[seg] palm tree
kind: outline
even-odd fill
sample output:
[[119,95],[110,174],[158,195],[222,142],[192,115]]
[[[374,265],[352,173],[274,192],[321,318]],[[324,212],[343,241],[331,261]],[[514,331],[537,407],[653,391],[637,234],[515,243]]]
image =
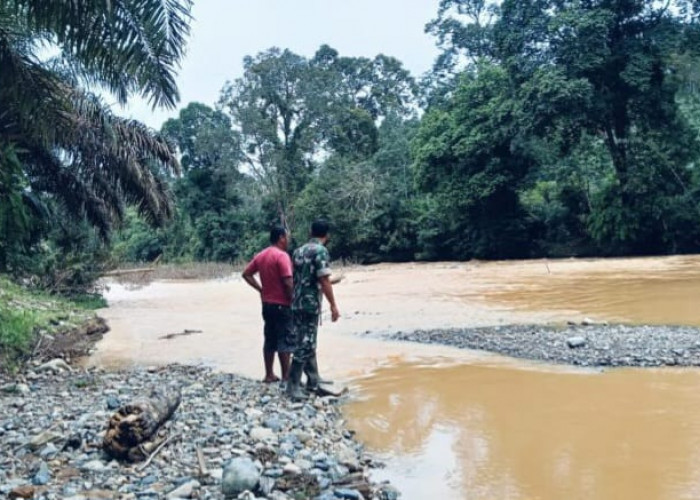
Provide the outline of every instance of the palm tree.
[[[182,57],[189,28],[191,0],[0,0],[0,174],[21,163],[22,181],[18,184],[26,194],[43,194],[61,204],[73,215],[86,218],[105,238],[123,216],[125,202],[136,203],[141,213],[161,223],[172,215],[172,202],[162,174],[178,173],[179,167],[174,147],[162,136],[140,123],[115,116],[95,92],[109,90],[121,104],[136,94],[147,98],[153,106],[173,107],[179,98],[175,80],[175,72]],[[13,177],[0,175],[0,193],[8,190],[2,179]]]

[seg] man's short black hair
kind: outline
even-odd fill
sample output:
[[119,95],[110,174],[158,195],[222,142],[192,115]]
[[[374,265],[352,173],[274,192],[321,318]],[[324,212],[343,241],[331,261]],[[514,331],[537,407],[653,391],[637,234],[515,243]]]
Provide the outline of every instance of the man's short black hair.
[[312,223],[311,228],[311,237],[322,238],[327,236],[329,231],[329,225],[327,221],[323,219],[317,219]]
[[270,233],[270,243],[274,245],[284,236],[287,234],[286,229],[280,225],[276,225],[271,228]]

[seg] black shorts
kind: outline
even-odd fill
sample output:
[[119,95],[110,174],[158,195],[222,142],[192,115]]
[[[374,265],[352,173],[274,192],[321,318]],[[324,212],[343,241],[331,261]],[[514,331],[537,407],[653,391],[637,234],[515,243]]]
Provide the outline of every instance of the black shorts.
[[263,351],[270,352],[293,353],[295,346],[291,307],[275,304],[263,303],[262,313],[264,321],[264,342]]

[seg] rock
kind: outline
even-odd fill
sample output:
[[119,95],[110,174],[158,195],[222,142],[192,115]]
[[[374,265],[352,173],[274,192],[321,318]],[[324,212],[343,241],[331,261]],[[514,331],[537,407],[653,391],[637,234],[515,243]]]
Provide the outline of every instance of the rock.
[[49,460],[53,458],[57,455],[58,451],[57,447],[52,443],[48,443],[42,450],[40,453],[40,457],[44,459],[48,459]]
[[240,457],[232,460],[224,467],[222,479],[222,492],[226,495],[237,495],[247,490],[254,490],[258,485],[260,478],[260,473],[255,464],[250,458]]
[[283,468],[283,472],[286,474],[292,475],[296,475],[301,474],[302,470],[302,468],[297,465],[293,463],[287,463]]
[[72,368],[61,358],[57,358],[43,364],[39,366],[34,370],[37,372],[42,372],[51,371],[57,373],[64,371],[72,372]]
[[31,391],[30,387],[26,384],[22,383],[9,383],[0,387],[1,391],[6,393],[15,394],[25,395],[30,393]]
[[304,459],[299,458],[295,462],[296,465],[303,470],[308,470],[313,469],[314,465],[311,461]]
[[121,402],[117,397],[113,396],[109,396],[106,401],[107,408],[112,411],[114,411],[120,408],[121,404]]
[[106,465],[100,460],[92,460],[81,465],[81,470],[91,472],[103,472],[111,468],[107,465]]
[[253,427],[250,432],[250,437],[256,441],[267,442],[277,442],[278,438],[274,431],[271,429],[263,427]]
[[267,469],[263,472],[263,476],[269,477],[272,478],[276,478],[280,477],[284,475],[284,470],[279,468],[270,468],[272,469]]
[[398,500],[400,496],[400,492],[394,487],[388,484],[385,484],[380,487],[375,495],[378,497],[378,500]]
[[308,432],[299,430],[294,433],[299,441],[305,444],[313,439],[313,435]]
[[51,475],[48,467],[46,463],[42,461],[40,465],[38,470],[32,479],[32,484],[39,486],[47,485],[51,479]]
[[265,496],[269,496],[273,490],[276,482],[274,478],[270,477],[261,477],[259,485],[259,489],[261,493]]
[[74,433],[69,436],[66,441],[63,447],[64,450],[69,449],[79,449],[82,445],[82,438],[80,434]]
[[272,418],[265,419],[263,423],[264,426],[276,432],[279,432],[282,428],[283,426],[280,420],[276,417],[270,417]]
[[167,500],[168,499],[187,498],[191,498],[193,493],[195,489],[197,489],[201,486],[199,482],[195,480],[192,480],[185,483],[171,491],[166,495]]
[[335,497],[348,500],[364,500],[363,495],[359,491],[352,489],[338,488],[334,490]]
[[579,336],[575,336],[573,337],[569,337],[567,340],[567,345],[571,348],[577,348],[585,346],[586,342],[586,338]]
[[20,486],[15,488],[10,491],[9,496],[8,494],[9,499],[30,499],[34,497],[35,493],[35,487],[26,485],[24,486]]
[[37,435],[31,439],[28,445],[31,450],[35,451],[42,447],[50,442],[56,441],[62,437],[62,435],[57,433],[50,430],[47,430]]

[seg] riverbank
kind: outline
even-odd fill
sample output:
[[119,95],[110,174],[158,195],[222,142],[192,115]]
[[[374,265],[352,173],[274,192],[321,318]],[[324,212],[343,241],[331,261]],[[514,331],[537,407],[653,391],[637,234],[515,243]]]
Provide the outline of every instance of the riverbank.
[[86,295],[74,300],[29,289],[15,283],[4,276],[0,276],[0,372],[10,372],[18,370],[30,359],[47,360],[59,356],[69,361],[87,355],[95,344],[109,330],[104,320],[96,316],[95,309],[104,307],[106,303],[102,297],[95,295]]
[[[396,490],[387,485],[371,485],[367,478],[368,471],[376,465],[353,438],[353,433],[346,428],[335,398],[317,398],[305,403],[293,403],[284,396],[278,384],[265,385],[236,375],[216,373],[199,367],[169,366],[158,368],[110,372],[99,370],[29,370],[13,378],[0,379],[0,495],[15,498],[61,499],[223,498],[222,485],[226,464],[236,457],[246,457],[255,462],[252,494],[237,497],[249,499],[260,497],[273,499],[310,498],[324,499],[397,498]],[[152,387],[182,390],[182,403],[164,427],[172,439],[148,465],[119,463],[108,458],[100,448],[108,419],[118,407],[148,394]]]
[[427,344],[436,344],[466,349],[481,350],[518,358],[558,364],[567,364],[585,367],[623,367],[700,366],[700,328],[683,326],[604,324],[567,324],[563,325],[503,325],[490,327],[418,330],[387,335],[381,338]]

